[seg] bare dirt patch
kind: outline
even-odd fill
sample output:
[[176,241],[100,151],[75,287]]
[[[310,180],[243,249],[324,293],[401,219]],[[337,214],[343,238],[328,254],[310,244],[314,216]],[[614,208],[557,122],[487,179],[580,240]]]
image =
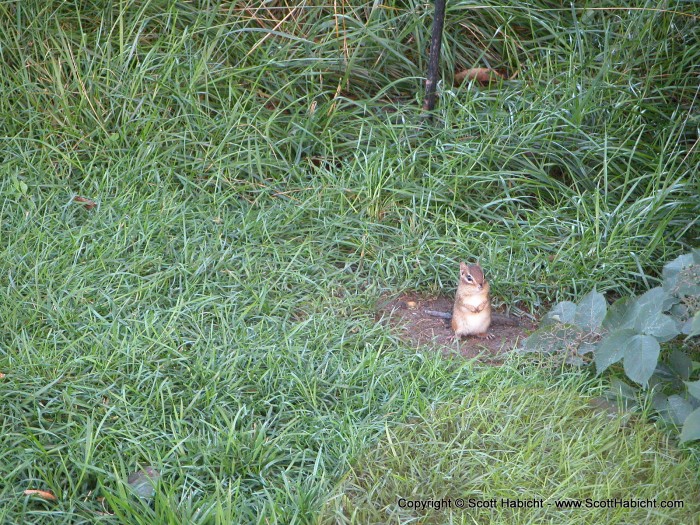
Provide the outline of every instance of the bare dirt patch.
[[446,296],[426,296],[416,293],[409,292],[396,297],[385,297],[379,302],[377,316],[398,331],[401,338],[415,348],[425,347],[448,354],[458,353],[465,357],[473,358],[478,356],[487,362],[499,361],[502,355],[516,347],[519,341],[537,327],[529,318],[517,318],[520,326],[510,326],[495,318],[488,332],[496,336],[489,340],[472,337],[463,338],[458,342],[454,340],[449,320],[427,314],[424,310],[431,310],[451,313],[454,299]]

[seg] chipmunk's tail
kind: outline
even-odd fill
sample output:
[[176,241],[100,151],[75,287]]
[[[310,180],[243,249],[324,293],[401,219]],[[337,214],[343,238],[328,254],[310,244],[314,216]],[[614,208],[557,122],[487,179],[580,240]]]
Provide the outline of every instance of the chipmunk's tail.
[[500,314],[496,313],[491,313],[492,323],[509,326],[521,326],[521,322],[518,318]]
[[439,311],[429,310],[428,311],[427,309],[423,311],[428,315],[445,319],[450,319],[453,317],[451,313]]

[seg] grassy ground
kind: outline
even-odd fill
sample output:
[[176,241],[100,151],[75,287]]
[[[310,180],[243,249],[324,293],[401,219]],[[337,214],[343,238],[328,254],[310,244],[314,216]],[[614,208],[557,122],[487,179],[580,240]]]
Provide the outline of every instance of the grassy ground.
[[[494,67],[514,78],[488,87],[443,84],[434,126],[422,129],[417,118],[431,17],[429,4],[337,2],[330,6],[161,1],[81,2],[31,1],[0,3],[0,374],[0,523],[231,523],[388,522],[601,523],[694,523],[699,510],[697,464],[639,417],[624,427],[585,410],[587,399],[602,387],[586,375],[561,376],[519,361],[494,370],[411,350],[374,318],[378,297],[403,290],[452,291],[457,260],[478,258],[490,276],[497,301],[534,311],[551,301],[599,290],[619,294],[653,285],[663,263],[698,242],[699,9],[682,1],[640,8],[640,3],[565,6],[543,0],[519,6],[449,2],[443,77],[465,67]],[[684,499],[685,509],[567,511],[545,510],[412,514],[398,507],[398,497],[458,497],[461,492],[484,499],[495,497]],[[126,492],[127,475],[149,464],[163,475],[154,499],[145,502]],[[22,495],[27,488],[52,491],[56,502]],[[97,203],[92,209],[72,200],[77,194]]]

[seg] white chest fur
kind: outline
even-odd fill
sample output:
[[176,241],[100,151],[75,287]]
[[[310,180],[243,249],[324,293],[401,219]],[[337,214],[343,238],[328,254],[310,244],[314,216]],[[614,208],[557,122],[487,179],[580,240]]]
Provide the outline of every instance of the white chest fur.
[[484,294],[475,294],[471,295],[464,295],[456,305],[453,314],[453,327],[457,336],[463,336],[486,333],[491,323],[491,313],[488,295]]

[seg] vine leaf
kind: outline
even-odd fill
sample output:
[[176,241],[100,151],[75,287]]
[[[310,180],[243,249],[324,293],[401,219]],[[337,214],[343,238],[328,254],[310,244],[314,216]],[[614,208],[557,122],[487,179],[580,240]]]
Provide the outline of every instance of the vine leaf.
[[672,395],[668,397],[668,412],[674,423],[680,425],[684,423],[694,409],[693,405],[678,395]]
[[700,400],[700,380],[692,382],[684,382],[688,389],[688,392],[694,397]]
[[612,306],[608,310],[607,314],[602,324],[603,329],[610,331],[618,329],[622,329],[633,328],[639,307],[633,297],[623,297],[614,302]]
[[654,317],[662,312],[663,304],[667,294],[662,287],[656,287],[649,290],[637,298],[636,301],[638,308],[635,325],[638,331],[642,332],[642,324],[648,319]]
[[693,363],[689,356],[685,352],[678,350],[674,350],[669,357],[669,364],[671,368],[681,380],[686,381],[688,380],[693,369]]
[[683,254],[672,261],[664,265],[662,272],[665,287],[669,290],[672,290],[675,286],[678,275],[684,267],[693,264],[693,254]]
[[612,332],[601,341],[595,353],[595,361],[598,375],[610,366],[621,360],[625,355],[625,348],[630,345],[634,336],[638,334],[632,329],[622,329]]
[[568,301],[562,301],[553,307],[551,311],[544,316],[542,325],[546,326],[558,323],[565,324],[574,324],[574,318],[577,310],[577,306],[575,303]]
[[687,418],[693,411],[695,407],[685,399],[678,395],[667,396],[658,392],[653,396],[653,407],[665,421],[673,423],[676,425],[682,425]]
[[700,408],[698,408],[687,417],[683,426],[680,436],[680,442],[683,443],[689,441],[700,439]]
[[611,381],[610,390],[611,393],[628,402],[633,403],[636,407],[638,396],[638,389],[617,378],[616,378]]
[[660,313],[658,313],[641,320],[640,325],[640,331],[644,334],[653,336],[660,342],[666,342],[671,340],[677,336],[679,332],[676,322],[670,316]]
[[700,310],[697,311],[692,319],[689,319],[685,326],[683,328],[683,333],[687,333],[689,338],[695,336],[700,335]]
[[658,341],[652,336],[639,334],[633,336],[624,350],[624,370],[628,377],[639,384],[646,386],[656,367],[660,351],[660,346]]
[[539,352],[552,353],[571,350],[571,346],[576,342],[580,332],[572,325],[557,325],[541,328],[534,332],[523,341],[521,349],[522,353]]
[[594,289],[585,296],[583,298],[575,310],[574,315],[573,324],[589,332],[594,332],[601,326],[602,322],[606,315],[607,309],[607,304],[603,295]]

